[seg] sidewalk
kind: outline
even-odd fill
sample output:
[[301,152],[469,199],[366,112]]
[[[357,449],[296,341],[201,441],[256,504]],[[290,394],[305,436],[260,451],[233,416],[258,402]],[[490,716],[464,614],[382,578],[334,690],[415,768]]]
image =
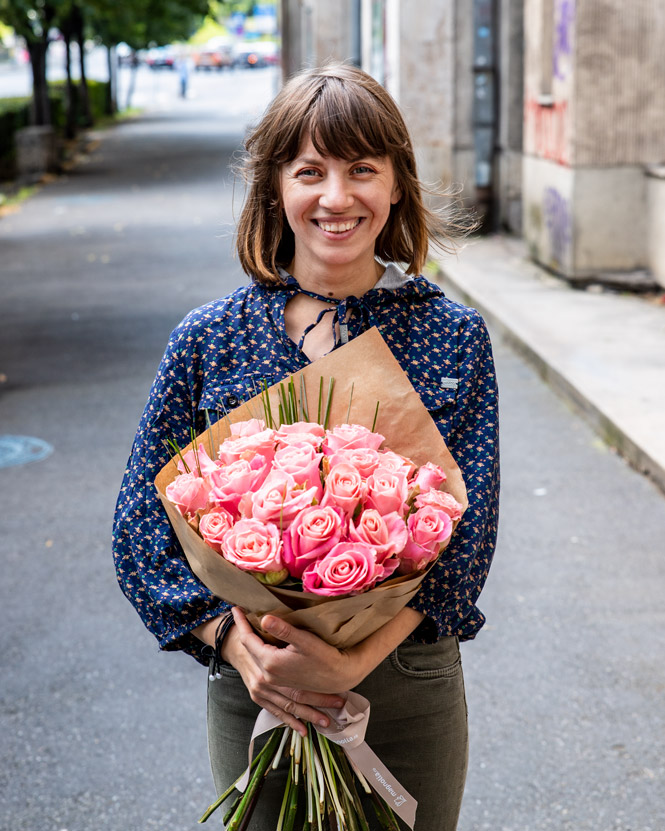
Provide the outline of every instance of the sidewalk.
[[499,331],[532,363],[547,382],[571,401],[591,422],[600,435],[636,468],[650,477],[665,491],[665,305],[634,295],[576,290],[528,260],[525,243],[509,237],[493,236],[471,241],[457,257],[440,258],[438,280],[452,294],[481,312],[489,324]]

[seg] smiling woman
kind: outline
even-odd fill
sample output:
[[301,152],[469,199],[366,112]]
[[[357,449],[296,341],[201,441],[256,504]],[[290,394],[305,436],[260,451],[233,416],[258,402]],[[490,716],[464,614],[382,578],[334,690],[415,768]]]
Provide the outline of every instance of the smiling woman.
[[[220,793],[247,765],[247,747],[256,715],[262,707],[302,735],[308,722],[325,726],[347,692],[354,689],[373,702],[367,740],[379,757],[419,802],[415,831],[454,831],[465,782],[468,743],[466,705],[458,641],[473,638],[485,622],[476,604],[493,556],[498,520],[498,406],[491,347],[485,325],[476,311],[451,301],[421,274],[430,244],[449,239],[450,223],[425,207],[409,133],[394,101],[374,79],[355,67],[338,65],[304,71],[284,86],[246,142],[247,198],[238,223],[236,248],[250,284],[193,312],[173,331],[140,423],[115,513],[114,546],[119,582],[164,650],[183,649],[204,663],[204,644],[227,662],[208,686],[208,735],[213,776]],[[279,650],[261,641],[241,611],[215,597],[192,575],[151,482],[168,460],[164,445],[170,439],[183,447],[218,409],[249,399],[263,380],[273,384],[376,326],[430,414],[466,480],[469,506],[442,561],[430,571],[410,603],[376,632],[349,649],[338,650],[312,633],[266,615],[261,627],[288,646]],[[285,787],[280,770],[264,788],[250,827],[255,831],[273,831]]]

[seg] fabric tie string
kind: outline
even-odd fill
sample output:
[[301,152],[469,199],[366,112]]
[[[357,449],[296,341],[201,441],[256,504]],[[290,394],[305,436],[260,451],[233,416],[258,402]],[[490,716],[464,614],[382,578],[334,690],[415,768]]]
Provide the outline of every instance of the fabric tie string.
[[[289,287],[294,289],[294,293],[300,293],[326,303],[330,306],[322,310],[318,315],[316,321],[306,327],[298,343],[298,348],[303,351],[305,338],[321,321],[325,315],[331,314],[331,323],[333,335],[333,340],[336,346],[347,343],[350,339],[349,330],[349,323],[354,313],[360,319],[360,332],[376,325],[371,309],[363,299],[352,295],[341,299],[334,299],[303,289],[292,279],[293,283],[289,282]],[[337,335],[337,326],[339,326],[339,341]]]
[[[417,802],[390,772],[364,740],[370,713],[370,702],[358,693],[349,692],[344,706],[340,709],[319,708],[330,717],[330,726],[325,728],[312,724],[318,732],[337,745],[341,746],[352,763],[361,773],[378,794],[412,830],[414,825],[417,806]],[[243,793],[249,781],[255,738],[285,723],[281,719],[262,709],[255,723],[249,747],[249,766],[235,787]]]

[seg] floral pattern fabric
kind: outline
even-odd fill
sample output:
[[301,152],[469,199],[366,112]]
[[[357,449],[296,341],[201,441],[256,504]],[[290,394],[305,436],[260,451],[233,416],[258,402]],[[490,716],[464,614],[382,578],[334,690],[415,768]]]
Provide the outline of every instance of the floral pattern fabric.
[[[264,378],[270,385],[305,366],[310,360],[285,332],[284,311],[287,301],[301,289],[291,276],[284,285],[268,286],[255,282],[191,312],[172,333],[139,425],[117,503],[113,536],[114,555],[119,584],[163,649],[184,650],[202,662],[201,643],[190,631],[228,608],[192,575],[154,488],[154,478],[170,457],[163,442],[172,437],[181,447],[189,443],[192,426],[198,433],[206,428],[206,411],[213,422],[218,412],[232,409],[256,393]],[[349,339],[376,325],[428,409],[463,474],[470,504],[445,554],[427,576],[410,605],[427,616],[411,638],[430,643],[445,635],[473,638],[485,621],[476,603],[488,573],[496,542],[499,484],[498,398],[490,339],[479,312],[449,300],[438,286],[419,276],[387,289],[380,283],[361,298],[344,298],[342,320],[347,320]]]

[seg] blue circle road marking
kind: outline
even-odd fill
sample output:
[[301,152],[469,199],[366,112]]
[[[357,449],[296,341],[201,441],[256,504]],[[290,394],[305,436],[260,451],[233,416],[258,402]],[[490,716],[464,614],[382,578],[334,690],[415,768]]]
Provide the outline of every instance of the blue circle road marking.
[[41,439],[26,436],[8,435],[0,435],[0,468],[26,464],[30,462],[42,460],[53,452],[53,447]]

